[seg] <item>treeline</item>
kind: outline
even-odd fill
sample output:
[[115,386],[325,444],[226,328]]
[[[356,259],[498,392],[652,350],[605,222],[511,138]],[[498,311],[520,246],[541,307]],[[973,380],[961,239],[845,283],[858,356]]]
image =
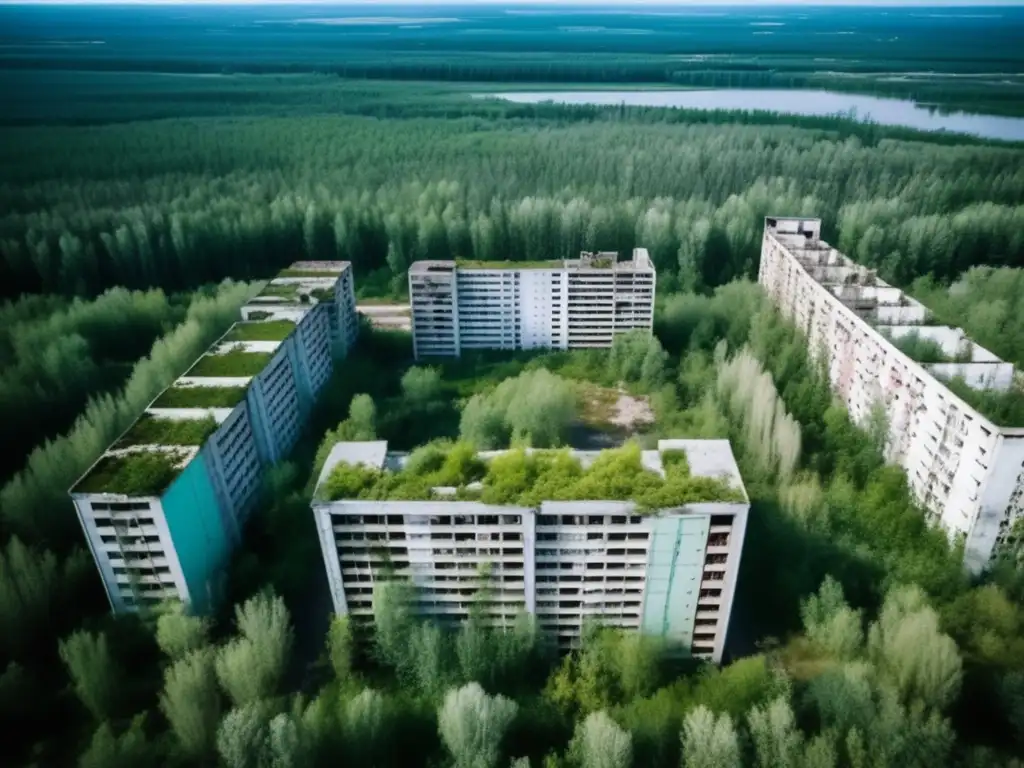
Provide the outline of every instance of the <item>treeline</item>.
[[56,297],[29,296],[0,306],[0,422],[3,426],[3,442],[7,447],[0,470],[0,481],[21,468],[24,459],[42,440],[55,438],[72,423],[90,397],[118,388],[130,373],[135,361],[147,353],[155,339],[177,324],[185,315],[187,300],[182,297],[168,298],[160,289],[136,292],[114,287],[92,301],[77,299],[67,303]]
[[[534,259],[573,254],[581,248],[628,250],[637,243],[652,249],[662,288],[698,289],[755,274],[763,215],[782,212],[821,215],[828,233],[856,257],[904,280],[929,272],[946,280],[973,264],[1016,267],[1024,263],[1019,204],[1024,197],[1024,156],[1012,149],[983,146],[944,147],[917,142],[883,141],[872,147],[856,139],[782,126],[652,125],[623,120],[582,123],[395,120],[322,117],[216,123],[160,122],[80,129],[7,129],[0,154],[9,181],[0,188],[0,273],[5,291],[95,295],[113,284],[176,290],[231,276],[262,276],[298,257],[350,259],[361,277],[382,269],[399,286],[406,266],[416,258]],[[930,256],[933,229],[939,245]]]

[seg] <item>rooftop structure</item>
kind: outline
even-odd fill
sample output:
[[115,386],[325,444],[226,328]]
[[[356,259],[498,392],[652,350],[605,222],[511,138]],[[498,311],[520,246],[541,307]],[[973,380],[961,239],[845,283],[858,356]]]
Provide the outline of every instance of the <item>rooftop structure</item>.
[[415,262],[408,271],[415,356],[459,356],[463,350],[483,349],[586,348],[610,346],[615,335],[635,330],[652,330],[655,271],[645,248],[636,248],[628,260],[620,260],[616,252],[582,253],[579,259],[526,262],[475,261],[471,260]]
[[316,396],[330,376],[335,360],[345,355],[355,338],[356,326],[351,268],[347,262],[299,262],[268,283],[262,292],[241,309],[242,317],[144,411],[70,490],[114,611],[132,610],[165,599],[179,599],[204,612],[216,601],[219,573],[253,503],[264,467],[283,458],[293,445]]
[[333,448],[320,475],[312,505],[336,612],[364,623],[372,620],[372,584],[383,578],[404,578],[414,585],[418,610],[440,622],[460,622],[476,604],[491,627],[511,627],[522,610],[535,615],[540,628],[564,650],[578,644],[586,621],[641,631],[663,638],[673,650],[720,662],[723,654],[750,504],[727,440],[661,440],[657,450],[641,451],[635,446],[603,451],[492,451],[475,454],[462,444],[429,456],[430,447],[410,454],[389,452],[386,442],[340,443]]
[[969,339],[961,329],[935,323],[926,307],[882,280],[873,271],[855,263],[820,239],[820,220],[774,217],[766,219],[759,280],[782,311],[809,337],[813,353],[827,356],[830,382],[856,422],[865,424],[874,408],[883,407],[888,425],[886,459],[904,468],[915,495],[950,536],[965,539],[965,563],[974,573],[984,568],[1010,535],[1015,521],[1021,516],[1024,493],[1024,427],[998,425],[949,388],[952,384],[971,401],[973,392],[1005,392],[1021,385],[1013,366]]

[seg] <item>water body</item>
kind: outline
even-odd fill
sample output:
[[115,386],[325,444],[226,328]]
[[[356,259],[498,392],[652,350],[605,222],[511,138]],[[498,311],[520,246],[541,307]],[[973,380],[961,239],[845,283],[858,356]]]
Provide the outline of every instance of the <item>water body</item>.
[[941,114],[907,100],[815,90],[755,89],[711,89],[707,90],[639,90],[509,92],[479,95],[499,98],[518,103],[535,103],[550,102],[578,105],[672,107],[707,110],[759,110],[809,116],[852,115],[855,119],[875,122],[881,125],[906,127],[926,131],[944,131],[968,134],[991,139],[1024,141],[1024,118],[1008,117],[958,112]]

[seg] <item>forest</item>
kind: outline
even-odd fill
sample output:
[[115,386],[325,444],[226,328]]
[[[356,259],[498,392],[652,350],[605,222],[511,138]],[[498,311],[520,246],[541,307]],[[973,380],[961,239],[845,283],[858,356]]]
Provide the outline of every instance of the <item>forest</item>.
[[[273,767],[319,765],[577,768],[782,766],[1020,766],[1024,748],[1024,553],[1010,551],[978,580],[964,574],[959,550],[926,523],[900,470],[883,465],[878,427],[858,428],[834,399],[801,334],[776,315],[755,283],[765,215],[820,216],[825,238],[1005,359],[1024,367],[1024,156],[1018,145],[827,118],[662,109],[518,105],[473,97],[480,82],[614,82],[847,87],[1011,113],[1020,107],[1014,25],[990,20],[874,20],[853,37],[898,28],[906,47],[857,65],[857,40],[835,39],[836,73],[825,78],[811,62],[825,43],[809,35],[734,40],[729,61],[686,61],[657,34],[588,54],[601,32],[564,40],[562,19],[514,22],[499,45],[501,19],[469,19],[493,29],[474,44],[421,44],[427,32],[389,30],[382,58],[359,25],[274,27],[238,33],[219,59],[201,46],[195,24],[233,25],[232,11],[155,25],[165,41],[190,41],[171,57],[140,41],[138,25],[88,27],[78,12],[5,26],[0,133],[0,427],[6,451],[0,470],[0,720],[10,728],[4,752],[13,765]],[[650,640],[592,626],[580,650],[559,659],[525,615],[510,632],[493,632],[479,618],[446,630],[416,619],[407,585],[388,581],[374,595],[376,628],[367,635],[333,617],[309,504],[320,468],[335,440],[381,439],[419,454],[425,475],[398,478],[339,477],[340,493],[414,492],[455,446],[564,445],[572,440],[590,393],[620,387],[651,404],[655,419],[620,456],[665,436],[729,437],[753,505],[725,666],[676,661]],[[360,301],[403,300],[409,264],[423,258],[530,261],[646,246],[659,272],[654,339],[624,338],[606,351],[474,356],[415,367],[408,336],[364,328],[358,345],[327,387],[294,454],[271,472],[227,578],[228,598],[216,616],[197,618],[172,605],[145,617],[111,617],[67,490],[160,392],[226,330],[263,281],[297,258],[351,260]],[[928,83],[885,78],[908,68],[951,73]],[[855,21],[838,13],[800,21],[836,32]],[[527,465],[537,482],[560,483],[551,466]],[[727,39],[710,18],[700,28],[708,46]],[[511,479],[501,484],[504,499],[532,493]],[[1006,84],[982,85],[984,73],[1006,69]],[[68,44],[40,51],[41,29]],[[277,54],[245,59],[253,40]],[[334,33],[355,41],[337,61]]]

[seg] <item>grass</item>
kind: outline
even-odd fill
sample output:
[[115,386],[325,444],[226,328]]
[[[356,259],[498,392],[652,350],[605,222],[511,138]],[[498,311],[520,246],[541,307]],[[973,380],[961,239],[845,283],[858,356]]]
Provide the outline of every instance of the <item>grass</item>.
[[188,445],[195,446],[202,445],[218,426],[212,416],[200,419],[173,419],[143,414],[117,444],[118,448],[136,445]]
[[166,389],[153,404],[152,408],[232,408],[244,399],[247,391],[247,387],[216,387],[194,386],[177,386]]
[[264,320],[273,316],[273,312],[261,311],[254,311],[250,312],[248,316],[250,321],[260,321]]
[[[475,449],[470,444],[441,442],[426,445],[413,452],[402,470],[395,472],[342,463],[333,468],[317,495],[325,500],[352,499],[375,500],[479,500],[486,504],[537,507],[544,501],[612,500],[634,501],[640,511],[652,512],[702,502],[743,500],[743,494],[717,478],[691,477],[684,453],[676,451],[662,453],[665,477],[642,467],[640,447],[634,443],[604,451],[586,470],[568,450],[545,450],[528,453],[521,449],[513,449],[485,463],[477,457]],[[455,487],[455,495],[438,497],[433,488]]]
[[319,302],[331,302],[335,300],[335,294],[333,288],[316,288],[310,291],[310,295]]
[[456,259],[456,266],[461,269],[563,269],[563,262],[559,260],[515,261],[499,261]]
[[271,282],[264,287],[257,296],[276,297],[291,299],[297,299],[300,285],[292,283],[276,284]]
[[273,353],[255,352],[247,352],[240,348],[236,348],[226,353],[212,353],[204,355],[187,373],[188,376],[205,377],[238,377],[255,376],[263,370],[273,357]]
[[276,320],[267,322],[241,322],[236,324],[224,338],[225,341],[282,341],[290,335],[297,325],[292,320]]
[[341,274],[341,270],[336,271],[320,270],[285,269],[277,273],[276,277],[281,278],[311,278],[336,277]]
[[621,395],[615,388],[605,387],[586,381],[573,381],[579,406],[579,414],[578,418],[581,423],[594,428],[606,428],[610,426],[616,410],[616,405]]
[[160,451],[140,451],[127,454],[103,457],[73,490],[78,493],[117,493],[132,496],[156,496],[162,494],[184,468],[176,465],[184,458],[184,452]]

